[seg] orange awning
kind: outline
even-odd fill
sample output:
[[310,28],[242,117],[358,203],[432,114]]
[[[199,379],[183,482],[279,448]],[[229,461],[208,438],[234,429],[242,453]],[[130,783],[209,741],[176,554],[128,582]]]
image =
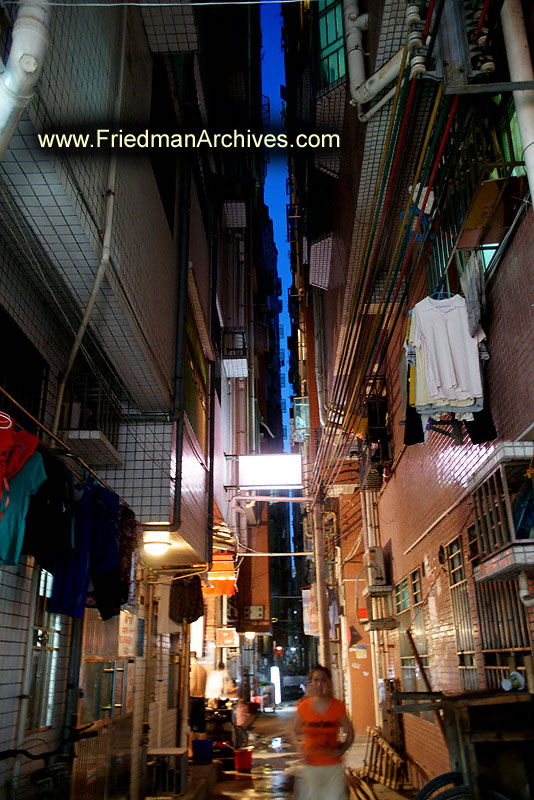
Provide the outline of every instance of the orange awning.
[[208,580],[212,587],[202,586],[203,596],[235,595],[235,586],[236,574],[233,553],[217,553],[213,555],[212,567],[208,572]]

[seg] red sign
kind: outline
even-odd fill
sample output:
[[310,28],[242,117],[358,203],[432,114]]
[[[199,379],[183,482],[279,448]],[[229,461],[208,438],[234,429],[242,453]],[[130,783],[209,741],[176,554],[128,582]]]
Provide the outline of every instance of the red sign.
[[218,628],[216,631],[216,647],[239,647],[239,635],[235,628]]

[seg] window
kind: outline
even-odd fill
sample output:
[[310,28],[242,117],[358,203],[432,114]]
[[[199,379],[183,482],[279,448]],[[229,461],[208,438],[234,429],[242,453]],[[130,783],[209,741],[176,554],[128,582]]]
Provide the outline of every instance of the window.
[[[453,124],[435,184],[444,188],[432,207],[432,214],[439,208],[440,226],[429,248],[427,278],[429,292],[433,291],[447,275],[448,267],[455,256],[465,263],[470,252],[482,248],[484,261],[488,267],[518,213],[522,208],[527,189],[522,151],[513,102],[508,98],[498,96],[481,105],[470,121],[462,120]],[[430,230],[424,214],[421,221],[421,233]]]
[[46,728],[52,726],[53,711],[61,628],[61,616],[57,614],[50,614],[47,610],[47,603],[52,591],[53,577],[47,570],[41,569],[34,622],[31,673],[31,685],[27,725],[30,730]]
[[408,578],[405,578],[395,586],[395,608],[397,620],[399,624],[399,644],[401,667],[401,676],[403,691],[416,691],[415,670],[415,661],[408,637],[406,633],[411,627],[410,600]]
[[345,74],[345,63],[342,4],[337,0],[319,0],[319,30],[320,52],[320,75],[319,80],[320,88],[324,88],[335,82]]
[[530,529],[532,525],[532,481],[524,476],[529,462],[519,459],[512,462],[498,465],[490,475],[471,492],[474,512],[474,525],[468,532],[471,556],[474,565],[494,556],[498,552],[514,543],[530,538]]
[[452,610],[456,642],[460,683],[462,690],[467,691],[476,690],[478,686],[478,676],[475,655],[475,647],[472,617],[461,541],[460,536],[447,546],[447,559]]
[[[414,651],[407,632],[411,633],[412,639],[423,666],[428,668],[428,656],[421,577],[421,571],[417,568],[410,575],[399,582],[395,588],[395,607],[398,624],[402,687],[404,691],[425,691],[426,687],[423,682],[418,665],[416,661]],[[434,722],[434,712],[421,712],[420,716],[430,722]]]

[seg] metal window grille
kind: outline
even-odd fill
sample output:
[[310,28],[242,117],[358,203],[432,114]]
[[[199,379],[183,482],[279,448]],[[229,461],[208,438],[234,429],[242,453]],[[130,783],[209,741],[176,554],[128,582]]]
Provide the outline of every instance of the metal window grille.
[[456,640],[460,685],[464,691],[474,690],[478,688],[478,674],[476,664],[472,617],[461,541],[458,536],[447,548],[447,560],[453,619]]
[[507,464],[500,464],[472,493],[474,516],[474,525],[469,530],[470,554],[475,564],[507,547],[512,543],[529,537],[529,531],[523,530],[522,523],[525,518],[521,514],[522,488],[525,482],[525,472],[529,462],[522,460]]
[[523,656],[530,654],[530,644],[528,626],[524,608],[519,598],[517,580],[480,582],[475,583],[475,588],[480,629],[485,681],[488,689],[499,689],[501,680],[508,675],[510,669],[523,670]]

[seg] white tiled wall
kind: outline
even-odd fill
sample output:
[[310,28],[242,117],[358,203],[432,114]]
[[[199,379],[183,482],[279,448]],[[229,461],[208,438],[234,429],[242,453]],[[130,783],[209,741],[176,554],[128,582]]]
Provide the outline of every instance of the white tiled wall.
[[[16,729],[21,703],[24,657],[30,621],[29,612],[33,567],[31,558],[13,567],[3,567],[0,571],[0,750],[16,748]],[[35,753],[54,748],[58,745],[62,730],[63,692],[68,662],[68,642],[70,623],[68,618],[62,617],[61,643],[56,682],[58,689],[55,695],[52,728],[38,731],[27,731],[22,747]],[[9,797],[8,790],[12,787],[14,759],[0,760],[0,797]],[[29,773],[43,765],[42,761],[30,761],[26,758],[20,758],[20,775],[17,785],[20,789],[20,797],[24,796],[23,789],[27,786]]]

